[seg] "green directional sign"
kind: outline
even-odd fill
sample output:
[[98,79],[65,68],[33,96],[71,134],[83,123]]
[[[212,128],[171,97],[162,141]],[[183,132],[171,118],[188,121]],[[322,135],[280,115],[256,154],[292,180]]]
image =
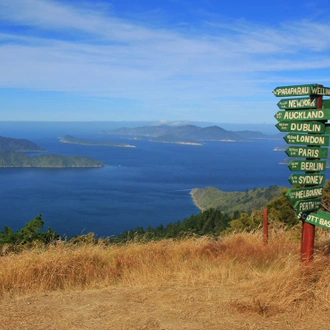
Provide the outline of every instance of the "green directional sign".
[[310,87],[311,91],[311,95],[328,96],[330,96],[330,89],[329,87],[325,87],[320,85],[316,86],[312,86]]
[[285,86],[281,86],[277,87],[273,90],[273,94],[277,97],[284,96],[296,96],[311,95],[311,88],[313,87],[317,87],[317,84],[306,84],[308,85],[303,85]]
[[280,122],[275,126],[282,132],[296,132],[315,133],[324,133],[325,131],[325,124],[318,122]]
[[321,206],[321,198],[316,198],[316,199],[296,201],[293,207],[297,212],[305,212],[309,211],[318,210]]
[[291,160],[288,165],[291,171],[309,171],[313,172],[318,171],[325,171],[326,169],[326,161],[316,160]]
[[310,109],[317,108],[317,99],[308,97],[309,98],[303,98],[285,99],[281,99],[277,104],[277,106],[281,109],[299,109],[308,108]]
[[325,211],[319,210],[315,213],[310,213],[305,220],[307,222],[324,228],[329,229],[330,229],[330,213]]
[[315,158],[319,158],[323,159],[328,157],[328,148],[311,147],[293,146],[289,146],[285,151],[288,156],[290,157]]
[[325,176],[324,174],[314,173],[307,173],[305,174],[294,174],[290,175],[289,180],[292,185],[320,185],[324,184],[325,180]]
[[321,109],[301,110],[294,110],[278,111],[274,116],[279,122],[306,121],[322,120],[325,121],[329,119],[330,119],[330,108],[325,108]]
[[325,87],[321,85],[315,84],[307,84],[305,85],[281,86],[277,87],[273,90],[273,94],[277,97],[286,96],[296,96],[313,95],[317,95],[330,96],[330,88]]
[[325,146],[329,146],[329,136],[325,135],[307,134],[290,133],[284,136],[284,140],[289,144],[297,144],[310,145]]
[[318,186],[316,187],[309,187],[292,189],[288,190],[285,195],[290,201],[297,200],[305,199],[309,199],[317,197],[321,197],[323,192],[323,187]]

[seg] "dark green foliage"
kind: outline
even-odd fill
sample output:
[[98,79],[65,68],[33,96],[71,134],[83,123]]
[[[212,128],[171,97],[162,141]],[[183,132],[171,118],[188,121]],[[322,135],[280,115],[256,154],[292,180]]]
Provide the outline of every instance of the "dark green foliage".
[[46,231],[42,232],[41,230],[44,224],[41,213],[33,219],[26,223],[21,230],[14,232],[9,226],[5,226],[3,230],[0,230],[0,247],[6,244],[13,246],[24,245],[31,242],[38,241],[44,244],[48,244],[54,241],[58,236],[56,232],[52,231],[49,226]]
[[[148,226],[145,230],[141,227],[131,230],[123,232],[111,241],[118,242],[137,241],[141,240],[145,241],[157,239],[178,238],[192,235],[196,236],[209,235],[219,236],[232,232],[257,230],[262,224],[264,207],[268,206],[269,222],[281,223],[289,228],[295,225],[299,222],[296,213],[293,208],[293,203],[288,200],[285,195],[287,188],[275,186],[271,186],[267,188],[255,188],[241,192],[233,192],[232,194],[223,192],[227,202],[231,205],[239,200],[243,201],[237,209],[229,208],[233,211],[231,215],[215,208],[210,208],[196,215],[193,215],[180,221],[172,222],[165,226],[161,225],[155,228]],[[245,210],[244,205],[251,205],[247,202],[257,200],[258,193],[262,200],[270,200],[251,211],[248,206]],[[209,187],[206,192],[208,196],[213,193],[217,196],[219,189]],[[330,182],[327,186],[330,192]],[[231,197],[234,201],[229,201]],[[245,211],[246,209],[250,212]]]
[[126,231],[118,235],[115,239],[116,242],[119,242],[135,240],[148,240],[168,238],[177,238],[189,235],[218,235],[226,229],[232,218],[218,210],[210,209],[196,215],[192,215],[188,218],[186,218],[182,221],[171,222],[165,226],[161,224],[155,228],[148,226],[145,231],[142,227],[138,227],[132,230]]
[[31,157],[25,154],[17,152],[11,151],[2,151],[0,154],[0,167],[99,167],[104,166],[104,163],[98,161],[86,156],[63,156],[55,154],[46,154],[38,155]]
[[293,208],[293,206],[294,202],[288,200],[288,199],[285,195],[286,191],[283,191],[281,195],[280,196],[275,198],[268,203],[267,202],[267,206],[269,210],[269,218],[275,221],[280,222],[281,222],[286,225],[291,226],[292,226],[298,223],[299,221],[297,218],[297,214]]

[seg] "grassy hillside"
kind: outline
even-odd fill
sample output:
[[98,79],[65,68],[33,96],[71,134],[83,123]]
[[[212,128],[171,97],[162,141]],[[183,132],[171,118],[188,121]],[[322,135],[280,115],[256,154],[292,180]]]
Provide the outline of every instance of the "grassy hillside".
[[271,200],[276,197],[280,196],[284,189],[288,189],[285,187],[273,185],[265,188],[256,188],[244,191],[226,192],[214,187],[196,188],[192,190],[191,194],[195,203],[201,210],[205,210],[211,208],[217,209],[230,214],[236,211],[241,211],[250,212],[255,209],[258,209],[264,206]]
[[328,329],[330,259],[325,252],[327,232],[318,231],[318,244],[314,263],[309,267],[302,267],[299,261],[299,239],[294,239],[294,232],[272,231],[268,245],[263,245],[261,233],[244,233],[232,235],[216,240],[209,238],[155,241],[147,244],[135,243],[121,245],[89,244],[71,244],[65,243],[26,250],[18,254],[3,255],[0,259],[0,321],[3,329],[69,329],[278,329]]

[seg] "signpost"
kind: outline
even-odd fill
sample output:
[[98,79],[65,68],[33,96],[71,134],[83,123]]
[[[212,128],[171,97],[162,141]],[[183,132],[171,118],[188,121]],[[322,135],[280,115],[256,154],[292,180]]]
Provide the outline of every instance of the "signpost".
[[301,255],[302,262],[307,263],[312,260],[313,255],[315,231],[315,225],[330,229],[330,213],[320,210],[322,203],[323,184],[325,183],[325,175],[320,173],[326,169],[326,160],[320,160],[328,158],[328,148],[321,148],[329,146],[329,136],[325,135],[330,133],[330,125],[325,124],[330,118],[330,100],[323,100],[323,96],[330,96],[330,88],[317,84],[303,84],[301,85],[276,87],[272,93],[277,97],[287,97],[298,96],[298,98],[290,98],[282,99],[276,104],[280,110],[274,116],[278,122],[275,126],[282,132],[288,132],[283,139],[289,144],[293,144],[293,146],[289,146],[285,151],[289,157],[306,158],[302,160],[298,160],[294,159],[289,162],[288,166],[291,171],[298,171],[306,173],[291,174],[289,178],[290,183],[296,187],[289,189],[286,194],[287,198],[291,201],[296,201],[293,207],[302,221]]

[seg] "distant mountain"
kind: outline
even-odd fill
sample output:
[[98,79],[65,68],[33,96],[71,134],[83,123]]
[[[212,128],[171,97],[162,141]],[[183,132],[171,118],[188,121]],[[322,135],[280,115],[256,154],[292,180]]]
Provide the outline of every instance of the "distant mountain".
[[6,151],[4,150],[23,152],[41,152],[46,150],[44,149],[39,147],[39,146],[32,142],[26,139],[18,139],[1,136],[0,137],[0,151]]
[[92,158],[85,156],[63,156],[55,154],[45,154],[33,156],[32,157],[22,153],[13,151],[0,151],[0,167],[40,167],[55,168],[72,167],[76,168],[81,167],[100,167],[105,166],[105,164]]
[[245,141],[250,141],[254,139],[277,139],[279,136],[274,136],[266,135],[260,132],[250,131],[229,131],[217,126],[201,127],[193,125],[172,126],[164,125],[157,126],[145,126],[133,128],[129,128],[125,127],[109,131],[102,131],[106,134],[127,135],[136,138],[146,138],[150,140],[155,140],[163,142],[172,142],[179,143],[186,142],[188,143],[206,141],[228,141],[232,142]]

